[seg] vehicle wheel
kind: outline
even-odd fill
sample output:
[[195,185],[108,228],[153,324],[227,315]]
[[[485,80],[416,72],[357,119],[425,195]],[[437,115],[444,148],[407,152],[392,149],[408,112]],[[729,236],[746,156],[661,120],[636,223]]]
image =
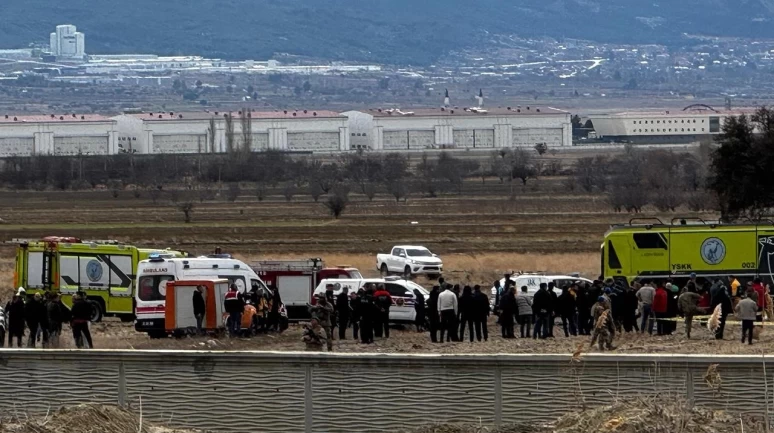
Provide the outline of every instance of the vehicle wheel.
[[411,275],[411,268],[408,266],[407,265],[404,269],[404,273],[403,275],[406,280],[410,279]]
[[125,315],[120,315],[118,316],[121,322],[126,323],[127,323],[131,322],[135,320],[135,316],[132,314],[123,314]]
[[101,321],[104,315],[104,309],[101,303],[95,300],[91,299],[87,301],[90,305],[92,310],[90,320],[93,323],[97,323]]
[[164,338],[166,337],[166,333],[163,331],[152,331],[147,333],[150,339],[159,339]]
[[382,277],[385,277],[389,275],[389,273],[387,265],[383,263],[380,268],[380,272]]

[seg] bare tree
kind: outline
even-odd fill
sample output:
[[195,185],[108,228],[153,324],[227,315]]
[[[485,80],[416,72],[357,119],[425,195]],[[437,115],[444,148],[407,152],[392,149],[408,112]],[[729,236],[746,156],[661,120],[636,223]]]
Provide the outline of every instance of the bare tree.
[[335,188],[324,203],[334,218],[338,219],[343,211],[345,210],[349,202],[348,193],[349,195],[349,189],[341,184]]
[[537,175],[531,155],[523,149],[516,149],[511,153],[510,168],[511,166],[512,179],[520,179],[523,185],[526,185],[529,178],[535,178]]
[[319,199],[321,195],[325,193],[320,185],[316,182],[310,182],[307,186],[309,194],[310,194],[314,201],[314,202],[318,202]]
[[206,151],[209,153],[215,153],[216,151],[215,147],[216,137],[217,131],[215,118],[211,117],[209,121],[208,133],[209,149]]
[[250,153],[252,150],[252,145],[253,141],[251,112],[247,108],[243,108],[241,112],[242,114],[240,119],[242,131],[242,150],[246,153]]
[[147,189],[153,203],[153,204],[157,204],[158,199],[159,199],[163,191],[163,186],[160,185],[150,184]]
[[241,193],[241,188],[239,184],[239,182],[231,182],[228,187],[227,193],[227,197],[228,201],[233,202],[237,200]]
[[402,198],[406,202],[409,192],[409,184],[406,178],[402,178],[400,179],[395,179],[387,183],[387,189],[390,194],[394,196],[398,203]]
[[420,186],[422,191],[432,198],[436,197],[439,189],[439,182],[437,178],[437,175],[439,171],[438,167],[434,162],[429,160],[427,153],[423,153],[419,164],[417,165],[416,170],[418,177],[418,183]]
[[295,194],[296,190],[296,186],[294,182],[290,181],[286,182],[283,188],[283,195],[285,198],[287,202],[291,202],[293,197]]
[[231,113],[227,113],[224,117],[225,121],[225,133],[227,152],[230,154],[234,153],[236,149],[235,146],[235,134],[233,120],[233,116]]
[[262,180],[258,180],[260,181],[255,182],[255,193],[256,197],[259,202],[263,201],[266,197],[268,192],[268,186],[266,182]]
[[123,188],[123,182],[120,180],[114,179],[112,179],[108,181],[108,188],[110,191],[113,198],[118,198],[120,192]]
[[191,200],[186,200],[177,204],[177,209],[184,214],[184,223],[190,223],[191,221],[193,212],[195,207],[195,203]]

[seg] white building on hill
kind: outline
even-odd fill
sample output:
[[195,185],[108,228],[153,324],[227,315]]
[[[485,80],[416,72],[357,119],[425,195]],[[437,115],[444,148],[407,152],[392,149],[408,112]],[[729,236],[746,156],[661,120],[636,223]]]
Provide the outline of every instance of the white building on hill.
[[77,30],[74,25],[60,25],[56,27],[56,31],[50,34],[50,49],[52,54],[58,57],[83,59],[85,55],[85,35]]

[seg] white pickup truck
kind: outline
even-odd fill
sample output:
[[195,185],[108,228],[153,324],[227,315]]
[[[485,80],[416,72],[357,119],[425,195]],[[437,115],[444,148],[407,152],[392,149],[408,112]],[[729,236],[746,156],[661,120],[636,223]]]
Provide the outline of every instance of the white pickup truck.
[[383,276],[393,273],[398,273],[408,277],[414,275],[419,275],[423,274],[436,278],[442,274],[443,268],[442,260],[425,247],[419,246],[400,245],[394,246],[389,254],[377,254],[377,261],[376,266]]

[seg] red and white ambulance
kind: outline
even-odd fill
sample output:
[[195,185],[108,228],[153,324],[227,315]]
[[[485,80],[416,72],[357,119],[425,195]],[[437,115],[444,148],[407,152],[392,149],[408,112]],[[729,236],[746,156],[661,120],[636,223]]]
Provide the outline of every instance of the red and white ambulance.
[[257,285],[260,290],[264,291],[268,290],[262,279],[250,267],[240,260],[228,258],[212,258],[208,257],[194,258],[166,258],[157,255],[139,262],[137,270],[135,297],[135,329],[139,332],[144,332],[153,338],[159,338],[167,335],[165,323],[165,304],[167,283],[171,281],[201,279],[226,279],[231,284],[236,284],[239,291],[243,293],[250,290],[252,286]]

